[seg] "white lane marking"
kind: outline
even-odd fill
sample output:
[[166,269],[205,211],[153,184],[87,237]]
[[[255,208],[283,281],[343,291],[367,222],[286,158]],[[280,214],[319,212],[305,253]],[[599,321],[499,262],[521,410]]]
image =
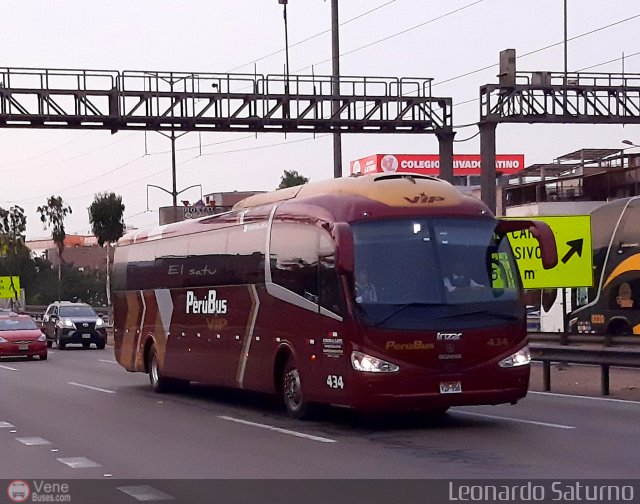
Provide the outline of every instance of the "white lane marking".
[[66,382],[69,384],[75,386],[105,393],[113,394],[117,393],[115,391],[107,389],[96,387],[89,385],[82,384],[74,382]]
[[574,426],[542,422],[529,420],[520,419],[509,417],[505,417],[478,413],[455,410],[456,414],[468,415],[493,419],[509,421],[515,422],[555,428],[570,430],[577,428]]
[[529,391],[528,394],[532,394],[545,395],[564,398],[568,397],[572,398],[592,400],[596,400],[613,402],[626,403],[640,404],[640,401],[628,400],[603,397],[597,397],[566,394],[547,392],[539,392]]
[[18,371],[18,369],[17,368],[9,367],[11,366],[0,365],[0,368],[7,370],[14,371]]
[[99,362],[107,363],[112,364],[116,364],[118,363],[114,360],[99,359]]
[[218,416],[218,418],[246,425],[265,429],[277,432],[284,434],[307,439],[319,442],[326,443],[333,443],[337,442],[336,440],[307,434],[299,432],[258,423],[247,421],[244,420],[226,416]]
[[77,469],[96,467],[100,467],[100,464],[85,457],[73,457],[69,458],[58,458],[57,460],[68,466],[72,468]]
[[35,446],[51,444],[51,442],[41,437],[28,437],[24,438],[16,438],[17,441],[27,446]]
[[8,422],[2,421],[0,421],[0,428],[13,428],[14,426],[14,425]]
[[150,486],[146,485],[137,486],[115,487],[120,491],[140,501],[174,500],[174,497]]

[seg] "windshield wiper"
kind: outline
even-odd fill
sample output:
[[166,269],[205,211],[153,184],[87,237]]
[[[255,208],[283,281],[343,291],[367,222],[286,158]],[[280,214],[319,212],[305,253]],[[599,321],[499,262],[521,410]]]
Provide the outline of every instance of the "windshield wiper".
[[400,306],[391,313],[380,320],[374,323],[374,327],[378,327],[396,315],[404,310],[409,307],[422,306],[444,306],[444,304],[440,303],[411,302],[405,304]]
[[506,320],[516,320],[520,318],[519,316],[512,314],[497,311],[493,310],[477,310],[471,311],[458,313],[441,317],[439,319],[445,319],[461,317],[483,314],[481,315],[489,315]]

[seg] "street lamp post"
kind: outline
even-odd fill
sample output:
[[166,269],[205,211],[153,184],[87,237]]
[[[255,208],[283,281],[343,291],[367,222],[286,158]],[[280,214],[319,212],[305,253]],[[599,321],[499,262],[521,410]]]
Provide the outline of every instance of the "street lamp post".
[[285,89],[285,93],[289,95],[289,54],[288,33],[287,12],[287,8],[288,0],[278,0],[279,4],[283,5],[283,14],[285,34],[285,72],[286,76]]
[[177,208],[177,196],[182,193],[192,188],[196,187],[200,187],[200,200],[202,200],[202,184],[197,184],[191,185],[185,188],[180,191],[175,191],[175,183],[174,186],[174,190],[170,191],[160,186],[152,184],[147,184],[147,211],[149,211],[149,188],[151,187],[159,189],[173,197],[173,206]]
[[[338,119],[337,115],[339,114],[340,104],[338,98],[340,91],[339,42],[339,25],[338,0],[332,0],[331,5],[332,46],[332,96],[334,99],[332,102],[332,113],[334,120]],[[333,134],[334,174],[334,178],[340,178],[342,175],[342,152],[341,133],[339,129],[334,129]]]

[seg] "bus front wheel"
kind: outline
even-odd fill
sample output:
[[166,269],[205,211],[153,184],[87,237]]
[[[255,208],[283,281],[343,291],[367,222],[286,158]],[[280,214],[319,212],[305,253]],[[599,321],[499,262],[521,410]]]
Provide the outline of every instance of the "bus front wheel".
[[295,361],[294,357],[290,355],[287,359],[286,363],[283,369],[282,382],[282,398],[288,414],[293,418],[302,419],[308,416],[309,410],[309,405],[304,394],[300,373]]

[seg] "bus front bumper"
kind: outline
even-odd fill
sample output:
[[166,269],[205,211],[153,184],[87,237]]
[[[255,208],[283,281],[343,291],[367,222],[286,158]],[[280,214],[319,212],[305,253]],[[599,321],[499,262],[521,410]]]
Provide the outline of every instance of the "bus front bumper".
[[359,376],[354,374],[350,405],[353,409],[367,411],[386,411],[435,410],[454,406],[477,405],[492,405],[516,402],[526,396],[529,384],[530,368],[527,364],[518,368],[500,369],[490,372],[470,372],[451,374],[412,376]]

